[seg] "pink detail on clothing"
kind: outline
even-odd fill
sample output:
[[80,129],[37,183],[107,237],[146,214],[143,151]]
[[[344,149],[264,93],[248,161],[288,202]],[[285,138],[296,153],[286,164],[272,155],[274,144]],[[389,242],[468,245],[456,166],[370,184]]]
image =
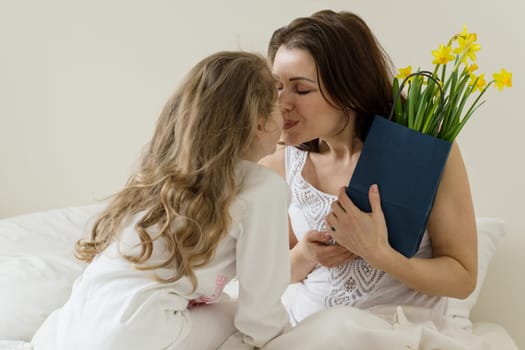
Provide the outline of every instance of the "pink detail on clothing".
[[192,300],[189,301],[188,308],[194,307],[197,306],[204,304],[210,303],[218,299],[229,279],[225,276],[220,274],[216,276],[215,290],[214,292],[210,297],[202,296],[196,299]]

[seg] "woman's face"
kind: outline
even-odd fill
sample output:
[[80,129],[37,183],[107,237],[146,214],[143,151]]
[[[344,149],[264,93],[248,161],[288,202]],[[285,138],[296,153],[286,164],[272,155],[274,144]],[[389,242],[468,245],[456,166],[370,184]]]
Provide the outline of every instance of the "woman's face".
[[291,49],[281,46],[276,53],[273,65],[273,74],[278,78],[279,101],[282,115],[284,119],[284,124],[281,141],[289,145],[297,145],[317,138],[325,139],[338,134],[345,126],[345,117],[341,109],[337,109],[328,102],[321,93],[322,82],[318,82],[316,66],[312,57],[306,50],[295,48]]

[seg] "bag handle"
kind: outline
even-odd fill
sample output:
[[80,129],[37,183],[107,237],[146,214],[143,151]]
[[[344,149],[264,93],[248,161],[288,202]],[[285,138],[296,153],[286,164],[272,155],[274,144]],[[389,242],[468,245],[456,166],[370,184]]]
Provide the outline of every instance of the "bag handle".
[[[413,73],[406,76],[400,85],[398,93],[394,98],[394,102],[391,109],[390,113],[387,120],[392,120],[395,111],[396,101],[400,96],[402,92],[405,85],[411,77],[416,76],[424,76],[434,81],[440,92],[440,100],[439,111],[435,114],[442,114],[444,108],[445,102],[443,89],[440,83],[441,81],[437,78],[433,76],[432,72],[424,70]],[[439,134],[440,127],[437,131],[436,136]],[[442,119],[443,117],[439,118]],[[441,122],[441,120],[438,121]]]

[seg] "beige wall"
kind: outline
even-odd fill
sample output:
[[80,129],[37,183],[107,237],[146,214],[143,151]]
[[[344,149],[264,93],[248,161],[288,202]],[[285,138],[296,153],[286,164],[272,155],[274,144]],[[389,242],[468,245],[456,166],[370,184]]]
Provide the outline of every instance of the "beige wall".
[[214,51],[224,49],[243,49],[263,52],[272,30],[299,15],[307,15],[321,8],[345,9],[357,12],[369,23],[397,65],[430,66],[432,49],[467,24],[470,31],[476,31],[482,47],[478,61],[482,70],[489,74],[503,66],[513,72],[514,88],[501,93],[491,90],[487,95],[487,102],[472,119],[458,139],[469,171],[476,210],[479,216],[496,216],[505,218],[510,232],[501,246],[495,259],[507,259],[515,268],[503,274],[489,271],[490,284],[501,294],[498,302],[475,312],[476,318],[490,320],[497,309],[506,311],[497,318],[525,348],[524,305],[510,304],[503,293],[525,294],[523,274],[518,268],[525,266],[525,221],[523,215],[525,164],[523,155],[525,122],[522,107],[525,53],[525,6],[523,0],[477,1],[470,0],[330,1],[307,0],[281,1],[144,1],[0,0],[0,217],[53,208],[93,203],[119,189],[127,178],[141,149],[149,138],[162,105],[181,77],[197,60]]

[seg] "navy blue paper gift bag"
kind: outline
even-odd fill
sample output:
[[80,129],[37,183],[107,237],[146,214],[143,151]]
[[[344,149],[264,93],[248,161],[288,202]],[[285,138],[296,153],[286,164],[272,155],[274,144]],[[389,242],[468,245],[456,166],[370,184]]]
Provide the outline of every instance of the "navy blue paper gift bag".
[[446,163],[451,147],[451,143],[441,139],[415,131],[380,116],[375,116],[365,140],[360,157],[346,191],[351,200],[363,211],[370,212],[369,189],[372,184],[378,184],[381,200],[382,209],[384,213],[388,230],[389,245],[407,257],[413,256],[417,251],[425,230],[443,169]]

